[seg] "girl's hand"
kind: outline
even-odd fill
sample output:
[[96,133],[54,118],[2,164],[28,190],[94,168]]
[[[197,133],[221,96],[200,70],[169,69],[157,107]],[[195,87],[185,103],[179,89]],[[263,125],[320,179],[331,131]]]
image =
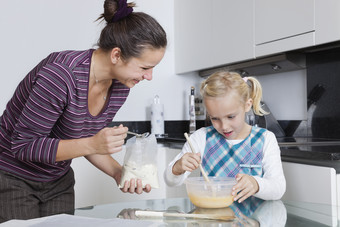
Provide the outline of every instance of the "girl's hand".
[[245,174],[237,174],[236,177],[237,184],[233,187],[232,192],[233,197],[234,195],[234,201],[238,201],[240,203],[247,199],[249,197],[253,195],[258,192],[259,188],[258,184],[255,178],[252,176]]
[[198,168],[201,161],[201,157],[200,153],[187,153],[183,155],[182,158],[177,161],[174,165],[172,171],[174,175],[180,175],[184,173],[186,171],[190,171],[190,172]]
[[141,194],[143,191],[147,193],[151,191],[151,186],[148,184],[145,185],[145,188],[142,187],[142,181],[140,179],[134,180],[136,179],[131,179],[129,183],[129,181],[125,181],[124,186],[125,187],[121,188],[121,191],[125,193],[128,192],[132,194],[134,193],[139,194]]
[[238,215],[239,215],[237,224],[235,221],[232,226],[233,227],[245,226],[248,227],[260,227],[260,223],[255,219],[250,218],[243,214],[244,213],[239,212]]
[[97,134],[92,137],[92,142],[91,144],[95,154],[112,154],[118,152],[122,150],[122,147],[125,141],[123,140],[126,138],[127,134],[128,128],[122,125],[117,126],[113,127],[108,127],[104,128],[97,133]]

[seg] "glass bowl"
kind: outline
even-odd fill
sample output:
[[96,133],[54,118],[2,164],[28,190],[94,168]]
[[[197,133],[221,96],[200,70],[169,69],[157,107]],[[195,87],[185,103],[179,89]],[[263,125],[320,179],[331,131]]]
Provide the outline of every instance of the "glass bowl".
[[233,202],[233,197],[231,194],[233,186],[237,183],[235,179],[230,177],[209,177],[210,182],[206,181],[203,177],[190,177],[185,180],[186,188],[187,193],[190,200],[196,207],[205,208],[222,208],[230,206]]

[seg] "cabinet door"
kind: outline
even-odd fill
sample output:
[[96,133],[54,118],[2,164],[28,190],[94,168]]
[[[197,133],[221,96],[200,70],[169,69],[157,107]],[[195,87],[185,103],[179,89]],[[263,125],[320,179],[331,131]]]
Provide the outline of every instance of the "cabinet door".
[[286,191],[282,199],[286,204],[287,212],[299,216],[331,226],[337,226],[337,189],[338,185],[336,172],[334,168],[286,162],[282,162],[284,174],[286,179]]
[[176,73],[183,73],[192,71],[196,71],[240,61],[252,59],[254,55],[253,26],[253,0],[236,1],[232,0],[216,0],[212,1],[200,0],[175,0],[175,63]]
[[316,11],[315,14],[315,28],[316,32],[315,37],[315,45],[317,45],[340,40],[340,1],[328,0],[315,0],[315,7]]
[[212,40],[212,26],[211,28],[212,20],[212,5],[211,1],[201,0],[175,0],[175,10],[174,14],[175,20],[175,67],[176,73],[183,73],[197,70],[209,67],[213,64],[212,54],[213,50],[211,46]]
[[314,45],[314,33],[315,29],[314,20],[314,0],[255,0],[255,42],[256,46],[255,55],[258,56],[291,50]]
[[253,36],[254,32],[253,21],[254,14],[253,7],[253,0],[244,0],[240,1],[228,0],[213,0],[213,5],[212,26],[213,30],[211,46],[214,49],[213,56],[215,66],[247,60],[254,58],[254,43]]
[[[114,202],[132,201],[146,199],[162,199],[166,197],[166,186],[162,176],[166,165],[166,148],[158,146],[157,160],[158,170],[158,175],[160,187],[159,189],[152,189],[150,193],[135,194],[123,193],[118,187],[114,179],[105,174],[95,167],[89,161],[82,157],[74,159],[73,160],[71,165],[75,173],[75,207],[78,208],[88,206],[104,204]],[[123,151],[112,154],[112,157],[119,163],[123,165],[125,153],[126,153],[126,146],[123,146]]]

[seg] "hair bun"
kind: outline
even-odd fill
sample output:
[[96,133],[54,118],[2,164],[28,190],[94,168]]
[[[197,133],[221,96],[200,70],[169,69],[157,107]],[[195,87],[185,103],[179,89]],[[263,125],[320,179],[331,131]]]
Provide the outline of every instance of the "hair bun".
[[131,13],[133,12],[133,10],[132,6],[129,6],[127,2],[127,0],[118,0],[118,5],[117,10],[114,14],[111,20],[111,22],[115,22],[120,20],[126,17]]

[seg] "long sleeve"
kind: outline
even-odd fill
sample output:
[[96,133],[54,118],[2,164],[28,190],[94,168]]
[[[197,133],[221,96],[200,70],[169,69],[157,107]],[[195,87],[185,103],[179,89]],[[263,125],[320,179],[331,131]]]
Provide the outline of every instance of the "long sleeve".
[[[188,143],[186,142],[183,147],[181,152],[170,162],[164,173],[164,179],[167,185],[170,186],[178,186],[184,183],[185,179],[192,173],[188,171],[187,171],[183,174],[178,176],[173,174],[172,171],[173,165],[186,153],[191,152],[191,149]],[[205,128],[201,128],[193,133],[190,137],[190,139],[196,153],[201,153],[201,158],[204,152],[206,140],[206,130]]]
[[[283,195],[285,191],[286,187],[286,183],[285,178],[283,172],[280,154],[280,150],[275,136],[271,131],[267,131],[265,135],[265,139],[263,151],[264,155],[262,161],[264,174],[263,177],[254,176],[259,185],[259,191],[253,196],[266,200],[275,200],[280,199]],[[164,178],[167,185],[172,186],[177,186],[183,184],[185,180],[190,174],[192,172],[186,172],[181,175],[174,175],[172,172],[173,165],[187,152],[191,152],[189,144],[185,143],[182,150],[169,164],[167,168],[164,173]],[[190,138],[193,146],[196,152],[200,152],[202,158],[206,144],[206,128],[201,128],[191,135]],[[234,141],[235,144],[241,141]]]
[[[16,102],[23,106],[21,113],[14,128],[12,136],[12,151],[18,159],[26,161],[54,164],[59,140],[55,138],[49,138],[52,129],[67,104],[67,99],[69,94],[68,85],[64,78],[71,77],[72,73],[65,67],[55,64],[48,64],[41,68],[41,69],[31,83],[31,90],[27,88],[27,98],[24,104],[19,98]],[[15,93],[21,95],[20,90]],[[23,85],[18,88],[24,87]]]
[[93,49],[81,51],[65,51],[52,53],[31,70],[18,86],[13,96],[7,104],[6,109],[0,119],[0,169],[28,179],[39,181],[49,181],[59,178],[70,168],[71,160],[56,161],[56,156],[60,140],[77,139],[93,136],[100,130],[108,125],[112,120],[125,101],[129,93],[129,88],[122,84],[117,80],[113,80],[109,93],[109,98],[101,113],[93,117],[88,110],[88,91],[90,67]]
[[277,142],[275,135],[271,132],[267,130],[266,134],[264,146],[264,155],[262,163],[263,169],[264,174],[262,178],[257,176],[255,176],[259,186],[259,192],[253,195],[261,199],[268,200],[275,200],[280,199],[283,195],[286,189],[286,182],[283,171],[280,153],[280,149]]

